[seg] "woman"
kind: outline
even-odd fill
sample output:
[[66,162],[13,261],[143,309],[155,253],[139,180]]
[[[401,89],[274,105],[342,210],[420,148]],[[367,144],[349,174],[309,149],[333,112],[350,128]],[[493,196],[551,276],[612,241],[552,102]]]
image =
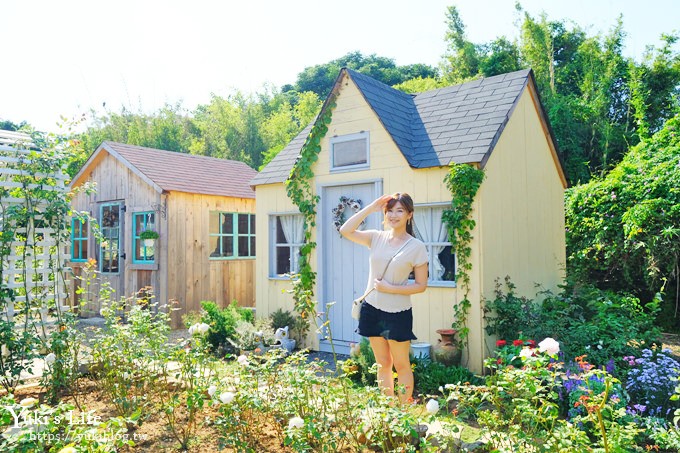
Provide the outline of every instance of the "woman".
[[[410,361],[410,340],[417,339],[412,331],[413,320],[410,295],[426,291],[428,275],[428,257],[425,245],[415,237],[413,230],[413,199],[406,193],[396,193],[378,198],[348,219],[340,229],[340,233],[349,240],[370,248],[370,272],[367,291],[374,288],[366,298],[361,310],[358,333],[363,336],[368,337],[378,365],[378,383],[386,395],[394,395],[393,367],[396,371],[399,385],[403,390],[399,395],[400,402],[411,401],[414,381]],[[356,229],[371,213],[384,211],[384,225],[390,229],[383,231],[371,230],[361,231]],[[415,282],[408,282],[411,271],[415,276]]]

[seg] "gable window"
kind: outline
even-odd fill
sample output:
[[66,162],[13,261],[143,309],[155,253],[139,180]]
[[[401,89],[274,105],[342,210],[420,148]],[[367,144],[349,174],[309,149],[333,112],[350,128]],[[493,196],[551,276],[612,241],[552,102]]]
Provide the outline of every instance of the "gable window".
[[132,235],[133,243],[133,263],[138,264],[143,264],[154,263],[156,255],[156,241],[149,242],[143,241],[140,237],[141,232],[148,229],[155,230],[155,212],[139,212],[132,215],[133,227]]
[[88,260],[88,256],[87,252],[88,248],[88,224],[87,220],[77,218],[73,218],[71,227],[71,260],[75,262],[84,262]]
[[121,204],[106,204],[101,206],[101,219],[100,223],[101,225],[102,241],[100,244],[100,268],[102,273],[119,273],[120,245],[120,233],[121,219],[120,214],[121,208]]
[[359,133],[333,137],[330,140],[331,170],[344,170],[368,168],[369,164],[369,133],[364,131]]
[[228,259],[243,258],[251,258],[255,257],[255,215],[247,213],[234,213],[214,211],[210,213],[210,223],[209,225],[211,258],[224,258]]
[[442,213],[449,207],[443,206],[417,206],[414,212],[414,221],[416,237],[422,241],[427,247],[429,258],[428,281],[435,284],[439,283],[449,286],[455,283],[455,255],[452,254],[451,245],[448,239],[448,232],[446,226],[442,220]]
[[290,214],[286,215],[272,215],[270,218],[270,236],[271,240],[270,267],[270,277],[281,277],[287,274],[294,274],[299,272],[300,247],[304,244],[304,220],[302,215],[298,214]]

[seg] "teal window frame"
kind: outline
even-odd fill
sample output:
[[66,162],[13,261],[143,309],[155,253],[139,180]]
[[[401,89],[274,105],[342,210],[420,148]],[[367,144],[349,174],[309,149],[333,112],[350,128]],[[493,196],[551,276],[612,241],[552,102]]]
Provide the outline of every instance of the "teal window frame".
[[[121,228],[123,221],[122,217],[123,213],[122,207],[122,203],[105,203],[100,206],[100,215],[99,219],[100,229],[103,237],[103,241],[107,242],[108,253],[110,253],[110,260],[104,260],[106,252],[105,247],[99,246],[99,269],[102,274],[112,274],[110,275],[120,274],[122,265],[121,260],[121,240],[122,242]],[[105,208],[117,207],[118,211],[118,222],[117,227],[111,227],[106,225],[104,219],[104,214]],[[115,262],[117,266],[115,271],[106,268],[105,264],[111,265]],[[113,229],[117,230],[117,238],[110,235]],[[115,248],[112,246],[115,238]]]
[[[134,212],[132,215],[132,232],[133,254],[133,264],[152,264],[156,262],[157,250],[157,246],[150,247],[146,247],[138,235],[143,231],[149,228],[155,229],[155,211],[144,211],[142,212]],[[137,219],[141,216],[143,216],[141,223],[142,229],[138,231],[137,228]],[[139,257],[138,252],[141,252],[142,258]],[[152,258],[148,259],[148,255],[152,255]],[[154,253],[151,254],[151,249]]]
[[[256,239],[255,228],[255,214],[251,213],[237,212],[210,211],[210,226],[209,237],[212,251],[209,257],[212,260],[227,260],[254,259],[256,255],[255,244]],[[247,232],[239,231],[239,216],[247,216]],[[231,218],[231,232],[225,231],[225,227],[228,218]],[[231,255],[226,254],[225,245],[231,244]],[[213,222],[213,216],[218,215],[217,223]],[[247,250],[246,254],[241,254],[244,245]],[[217,238],[214,246],[212,238]],[[215,231],[213,225],[218,225]]]
[[[89,222],[80,218],[72,218],[71,223],[71,261],[76,262],[88,262],[88,256]],[[81,252],[76,257],[74,253],[77,249]],[[83,233],[83,228],[86,231]],[[79,247],[76,246],[77,243]]]

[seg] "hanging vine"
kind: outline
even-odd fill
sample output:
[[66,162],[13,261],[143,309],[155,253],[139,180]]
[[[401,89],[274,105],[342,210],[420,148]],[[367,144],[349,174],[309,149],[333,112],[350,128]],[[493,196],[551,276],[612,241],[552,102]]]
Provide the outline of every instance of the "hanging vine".
[[470,243],[473,237],[471,233],[477,223],[470,217],[474,199],[484,178],[484,171],[468,164],[454,164],[450,166],[449,172],[444,181],[452,196],[451,208],[444,211],[442,218],[447,227],[449,240],[452,245],[452,253],[456,254],[457,261],[456,280],[464,289],[463,297],[454,305],[454,319],[452,326],[458,333],[459,341],[462,346],[466,346],[469,329],[466,324],[471,303],[468,297],[470,286],[470,272],[472,268]]
[[313,299],[313,290],[316,279],[316,273],[312,269],[310,261],[311,253],[316,247],[316,242],[312,241],[312,233],[316,217],[316,208],[320,197],[314,193],[312,183],[314,174],[311,167],[318,159],[318,155],[321,149],[321,141],[328,131],[328,126],[331,122],[332,112],[336,105],[334,95],[332,95],[315,123],[302,148],[285,183],[287,191],[287,195],[298,208],[304,219],[304,245],[300,247],[299,275],[293,286],[292,292],[296,311],[305,319],[313,318],[316,314],[316,305]]

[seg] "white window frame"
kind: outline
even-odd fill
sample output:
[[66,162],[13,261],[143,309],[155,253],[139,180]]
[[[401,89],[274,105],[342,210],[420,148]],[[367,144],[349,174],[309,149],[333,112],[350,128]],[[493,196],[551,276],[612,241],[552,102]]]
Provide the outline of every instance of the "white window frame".
[[[298,212],[284,212],[282,213],[273,213],[269,214],[269,257],[269,278],[274,279],[290,279],[289,275],[277,273],[276,264],[277,266],[277,248],[286,247],[290,249],[290,270],[289,274],[294,274],[299,272],[299,258],[297,261],[293,260],[295,253],[300,257],[300,249],[304,244],[304,232],[301,236],[301,242],[291,242],[277,243],[277,219],[286,216],[298,216],[301,220],[304,217]],[[298,262],[298,266],[294,265]]]
[[[330,137],[330,162],[329,164],[331,172],[337,172],[357,170],[366,169],[370,167],[370,133],[367,131],[361,131],[361,132],[339,136]],[[365,144],[365,152],[366,162],[352,165],[336,166],[334,165],[335,145],[339,143],[344,143],[350,141],[354,141],[363,139]]]
[[[430,277],[435,274],[432,270],[435,256],[432,246],[452,246],[447,236],[447,240],[442,242],[428,241],[430,242],[423,241],[426,246],[428,254],[428,286],[435,287],[456,287],[456,281],[442,280],[434,280]],[[439,208],[450,209],[451,207],[450,203],[430,203],[426,204],[420,204],[413,206],[416,212],[421,209],[428,209]],[[457,276],[457,266],[458,266],[456,254],[454,252],[453,257],[454,275]],[[416,219],[416,229],[418,226],[418,222]]]

